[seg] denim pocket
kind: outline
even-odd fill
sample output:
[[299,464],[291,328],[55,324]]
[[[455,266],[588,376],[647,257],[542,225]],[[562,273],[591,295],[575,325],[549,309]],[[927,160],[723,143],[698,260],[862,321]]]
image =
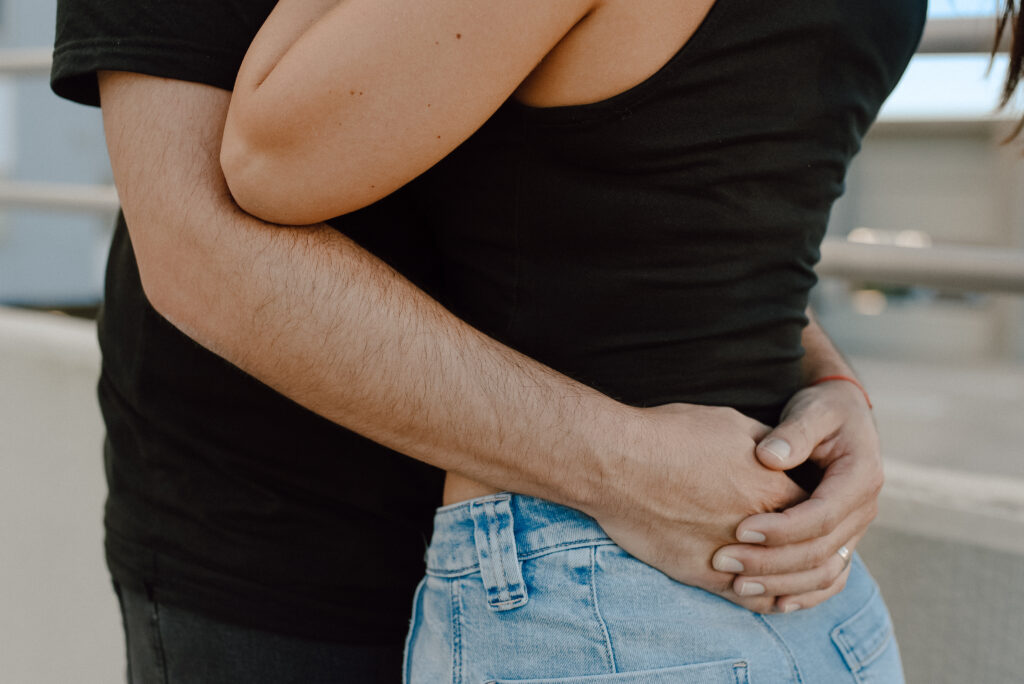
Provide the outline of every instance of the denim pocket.
[[866,605],[851,617],[838,625],[831,633],[831,638],[859,684],[895,684],[903,682],[902,668],[896,646],[890,617],[879,592],[875,589]]
[[662,669],[570,677],[543,679],[516,680],[512,679],[489,679],[483,684],[748,684],[748,663],[742,660],[731,659],[720,661],[671,667]]

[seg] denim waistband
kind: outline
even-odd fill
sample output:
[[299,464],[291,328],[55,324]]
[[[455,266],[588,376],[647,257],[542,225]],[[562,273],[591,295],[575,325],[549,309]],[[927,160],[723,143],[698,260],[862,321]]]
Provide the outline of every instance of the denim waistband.
[[545,500],[523,495],[505,492],[469,500],[439,508],[435,515],[433,537],[427,553],[427,573],[438,576],[454,577],[480,571],[481,556],[487,556],[488,547],[495,550],[500,546],[503,554],[510,553],[520,561],[562,549],[614,543],[594,519],[577,510]]

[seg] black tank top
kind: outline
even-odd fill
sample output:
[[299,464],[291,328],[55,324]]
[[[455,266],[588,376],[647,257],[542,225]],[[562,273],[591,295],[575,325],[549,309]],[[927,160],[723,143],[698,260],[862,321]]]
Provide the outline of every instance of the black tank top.
[[799,384],[805,308],[832,202],[842,193],[845,170],[882,103],[899,79],[919,41],[926,13],[926,0],[797,0],[786,2],[718,0],[690,42],[652,77],[617,97],[589,105],[534,109],[510,100],[479,132],[427,174],[419,186],[420,197],[435,222],[444,262],[446,304],[475,326],[556,369],[633,405],[654,405],[677,401],[732,406],[764,422],[773,422]]

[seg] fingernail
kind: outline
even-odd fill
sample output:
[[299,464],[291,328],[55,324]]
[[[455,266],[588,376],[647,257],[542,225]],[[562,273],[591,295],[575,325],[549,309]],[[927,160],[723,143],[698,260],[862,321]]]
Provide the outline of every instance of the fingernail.
[[713,560],[713,568],[721,572],[734,573],[740,573],[744,571],[744,565],[736,559],[725,555],[716,555]]
[[788,458],[791,452],[791,448],[788,442],[778,438],[771,438],[760,444],[760,446],[781,462],[785,462]]
[[762,543],[766,541],[766,536],[762,533],[751,530],[744,530],[739,532],[737,536],[738,541],[744,543]]
[[801,609],[800,604],[792,603],[785,606],[782,611],[784,613],[789,613],[794,612]]
[[765,586],[756,582],[746,582],[741,585],[739,593],[740,596],[748,596],[759,595],[765,593]]

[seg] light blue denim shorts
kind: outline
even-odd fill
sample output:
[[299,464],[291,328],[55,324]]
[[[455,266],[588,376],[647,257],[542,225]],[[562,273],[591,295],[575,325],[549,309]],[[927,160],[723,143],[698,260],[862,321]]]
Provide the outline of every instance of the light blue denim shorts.
[[408,684],[658,684],[903,683],[903,675],[890,618],[876,584],[856,555],[846,589],[819,606],[789,614],[755,614],[706,591],[676,582],[636,559],[612,542],[594,520],[575,510],[536,498],[504,493],[480,498],[437,509],[433,540],[427,554],[427,574],[417,590],[406,651],[404,681]]

